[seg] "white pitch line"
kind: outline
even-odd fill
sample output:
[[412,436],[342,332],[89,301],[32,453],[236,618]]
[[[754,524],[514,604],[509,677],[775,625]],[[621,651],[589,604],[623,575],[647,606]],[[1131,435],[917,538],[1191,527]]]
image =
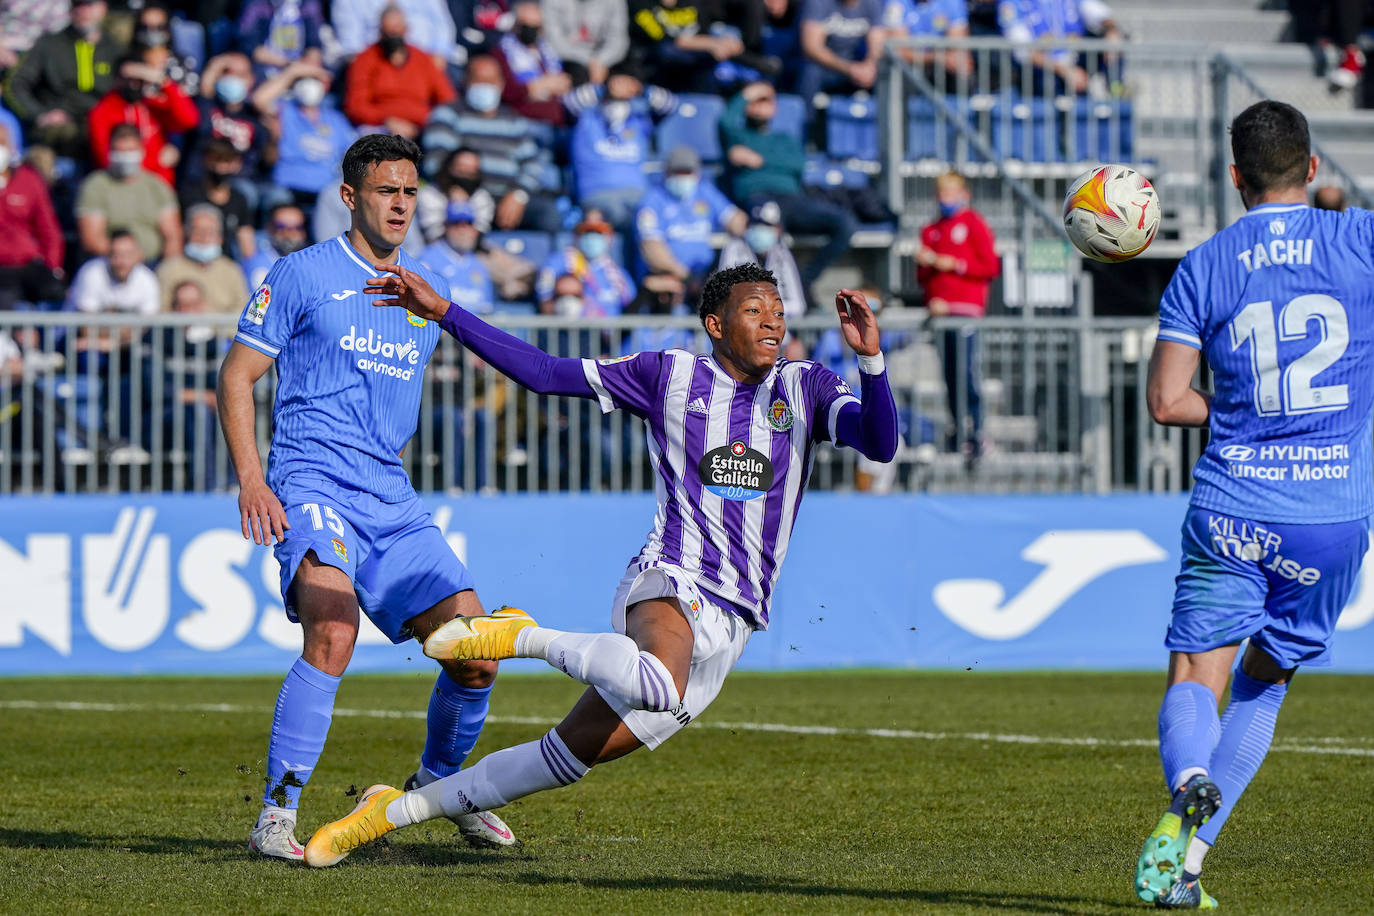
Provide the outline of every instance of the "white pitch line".
[[[696,722],[698,727],[729,731],[839,737],[862,737],[922,741],[948,741],[1100,748],[1154,748],[1158,745],[1155,739],[1119,739],[1049,736],[984,732],[939,732],[884,728],[865,728],[749,722],[720,722],[707,720]],[[271,708],[237,704],[213,703],[179,704],[133,704],[74,701],[0,700],[0,709],[47,711],[91,712],[233,713],[268,716]],[[1271,751],[1304,754],[1374,757],[1374,746],[1362,747],[1349,745],[1374,745],[1374,738],[1311,737],[1276,740]],[[340,718],[426,719],[426,711],[347,708],[334,708],[333,715]],[[516,716],[489,716],[487,722],[500,725],[511,724],[551,727],[559,722],[559,718]]]

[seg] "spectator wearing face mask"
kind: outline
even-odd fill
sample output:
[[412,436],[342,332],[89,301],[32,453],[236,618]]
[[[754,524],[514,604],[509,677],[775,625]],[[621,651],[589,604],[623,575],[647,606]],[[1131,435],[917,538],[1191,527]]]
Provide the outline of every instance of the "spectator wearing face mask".
[[0,6],[0,72],[7,72],[17,64],[22,56],[29,51],[40,37],[47,33],[61,31],[69,22],[70,4],[66,2],[51,2],[47,0],[30,0],[30,2],[8,2]]
[[267,79],[291,63],[300,60],[317,65],[322,64],[322,47],[320,31],[324,23],[322,6],[319,0],[245,0],[238,21],[239,48],[247,55],[251,55],[256,69]]
[[553,233],[562,227],[555,197],[541,189],[542,176],[552,163],[548,148],[538,141],[533,122],[500,103],[504,85],[500,66],[494,58],[485,55],[471,59],[463,98],[433,109],[423,134],[422,145],[426,151],[425,173],[433,176],[450,152],[466,147],[476,151],[480,157],[481,187],[489,191],[496,202],[492,225],[499,230],[525,229]]
[[426,247],[419,257],[420,262],[440,275],[449,283],[451,300],[473,314],[486,314],[492,312],[495,295],[491,275],[477,252],[481,234],[475,223],[475,213],[467,203],[452,203],[447,207],[444,236]]
[[588,317],[588,303],[584,294],[584,287],[582,281],[572,274],[564,274],[557,277],[548,297],[539,301],[540,314],[553,315],[564,318],[577,319]]
[[512,9],[515,21],[513,28],[501,38],[494,53],[504,75],[503,102],[524,116],[556,126],[563,126],[568,118],[561,99],[573,86],[571,77],[564,71],[557,53],[543,33],[543,15],[539,0],[516,0]]
[[148,2],[139,10],[133,36],[133,52],[147,65],[162,72],[189,97],[195,97],[199,91],[201,62],[184,57],[173,49],[170,15],[167,8],[158,2]]
[[223,253],[223,227],[219,210],[211,204],[197,204],[186,213],[187,233],[182,255],[165,259],[158,267],[157,274],[163,296],[161,305],[163,310],[170,309],[173,290],[182,282],[195,281],[206,291],[207,302],[211,311],[228,314],[240,312],[248,297],[244,275],[239,265]]
[[169,142],[175,136],[195,126],[200,119],[194,102],[164,71],[148,65],[136,57],[127,57],[119,63],[116,84],[91,111],[88,118],[92,157],[97,167],[104,168],[109,164],[110,134],[115,124],[130,124],[136,127],[144,147],[143,167],[169,184],[173,182],[173,171],[180,157],[178,149]]
[[47,145],[61,155],[82,159],[88,154],[87,115],[114,82],[116,64],[125,51],[120,43],[104,32],[101,27],[108,5],[102,0],[76,0],[72,3],[70,23],[67,27],[38,38],[30,52],[22,58],[6,82],[5,97],[7,107],[23,122],[29,142]]
[[567,97],[568,108],[578,116],[572,135],[570,156],[576,178],[579,202],[583,209],[598,209],[617,231],[628,232],[648,188],[648,182],[643,166],[650,153],[654,118],[666,116],[677,108],[677,99],[671,92],[655,86],[645,88],[634,65],[628,62],[616,67],[603,87],[585,85]]
[[267,216],[264,230],[258,234],[255,253],[249,258],[240,260],[240,264],[250,289],[256,289],[262,283],[273,264],[282,257],[306,247],[310,242],[304,212],[296,205],[283,203],[273,207]]
[[241,259],[252,255],[256,248],[253,219],[247,200],[232,182],[242,174],[242,158],[234,147],[225,140],[212,140],[205,146],[200,180],[183,182],[178,195],[182,211],[188,213],[198,204],[208,204],[215,207],[220,213],[229,250],[233,256]]
[[539,302],[553,298],[556,278],[570,273],[582,283],[584,298],[588,301],[583,313],[601,316],[620,314],[635,298],[635,287],[629,276],[610,255],[613,229],[596,211],[590,211],[575,228],[573,243],[552,254],[541,267],[536,285],[536,295]]
[[206,147],[213,140],[226,141],[241,158],[241,170],[230,182],[244,197],[250,213],[256,214],[262,197],[263,165],[271,147],[270,134],[249,98],[255,84],[251,63],[245,54],[230,52],[211,59],[205,68],[200,95],[195,100],[199,117],[198,124],[188,136],[189,141],[182,171],[183,180],[189,182],[200,181],[204,168]]
[[464,52],[458,44],[454,19],[445,0],[334,0],[331,4],[331,21],[343,54],[350,58],[358,54],[375,38],[377,25],[388,8],[401,10],[410,26],[414,44],[433,58],[438,66],[442,67],[449,63],[462,64]]
[[629,50],[629,22],[627,0],[542,0],[545,31],[564,68],[578,85],[588,82],[599,85],[605,82],[614,66],[624,60]]
[[[686,287],[675,277],[669,274],[651,274],[642,281],[639,293],[628,312],[635,314],[658,316],[683,316],[695,314],[686,299]],[[698,350],[695,332],[690,328],[664,326],[658,322],[637,327],[624,339],[620,348],[621,355],[675,349]]]
[[406,18],[398,8],[390,7],[382,15],[379,41],[360,52],[348,67],[344,111],[355,125],[378,126],[393,134],[416,141],[434,106],[452,102],[457,95],[447,77],[428,56],[408,43]]
[[182,241],[179,211],[174,193],[167,183],[143,168],[145,153],[139,129],[131,124],[117,124],[111,133],[108,167],[91,173],[81,184],[76,201],[77,227],[83,250],[91,255],[104,256],[110,251],[110,227],[123,227],[135,238],[142,253],[151,260],[180,254]]
[[7,128],[0,126],[0,237],[6,241],[0,248],[0,309],[10,309],[19,301],[31,303],[62,301],[64,294],[61,276],[64,252],[63,236],[44,180],[35,169],[17,160]]
[[694,294],[715,262],[716,254],[710,243],[712,233],[722,231],[740,237],[747,226],[747,216],[701,175],[701,165],[698,153],[687,147],[675,147],[666,160],[664,186],[651,189],[646,195],[636,217],[636,226],[642,260],[650,272],[665,273],[676,277],[687,286],[689,296]]
[[[1001,270],[993,234],[983,219],[971,206],[971,196],[964,177],[956,172],[948,172],[935,179],[940,217],[921,230],[920,245],[916,251],[917,279],[924,292],[927,307],[932,315],[979,319],[986,313],[988,287]],[[968,462],[976,462],[982,455],[982,429],[981,376],[977,324],[967,323],[935,333],[935,343],[941,355],[952,427],[946,440],[950,451],[963,447]]]
[[742,238],[730,238],[722,248],[717,269],[723,269],[745,263],[760,264],[773,273],[777,280],[778,291],[784,305],[785,316],[789,320],[803,315],[807,308],[807,300],[795,260],[784,243],[781,209],[775,201],[766,200],[755,204],[748,212],[748,225]]
[[455,203],[465,203],[473,209],[475,226],[482,232],[489,231],[495,215],[495,201],[490,192],[482,186],[480,154],[472,148],[460,147],[445,156],[432,182],[423,183],[417,195],[416,221],[420,227],[426,242],[433,242],[444,234],[448,207]]
[[[332,77],[329,71],[299,60],[282,69],[278,75],[263,82],[253,94],[253,105],[268,119],[268,127],[276,139],[277,159],[272,172],[272,182],[298,204],[312,207],[319,192],[336,179],[344,153],[358,134],[344,115],[324,102]],[[265,201],[270,206],[286,198]]]
[[77,270],[68,293],[67,308],[86,313],[119,312],[147,315],[157,313],[159,306],[159,284],[154,272],[143,263],[145,253],[131,232],[117,228],[110,235],[107,255],[90,259]]

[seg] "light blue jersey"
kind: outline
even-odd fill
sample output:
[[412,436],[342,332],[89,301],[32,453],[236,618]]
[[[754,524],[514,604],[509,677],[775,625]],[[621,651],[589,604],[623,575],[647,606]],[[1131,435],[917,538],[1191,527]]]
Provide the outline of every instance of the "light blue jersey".
[[[381,297],[362,294],[367,279],[378,273],[341,235],[284,257],[275,263],[241,316],[235,340],[276,359],[278,378],[267,483],[280,494],[294,474],[321,477],[392,504],[415,495],[399,456],[416,429],[425,367],[441,335],[437,325],[401,309],[373,307],[372,301]],[[419,274],[446,299],[450,289],[443,279],[402,251],[398,253],[399,264]]]
[[1335,523],[1367,518],[1374,509],[1371,480],[1371,408],[1374,404],[1374,212],[1354,209],[1341,213],[1296,205],[1261,205],[1185,256],[1160,304],[1160,339],[1200,348],[1214,376],[1209,445],[1194,469],[1193,506],[1247,519],[1292,524]]

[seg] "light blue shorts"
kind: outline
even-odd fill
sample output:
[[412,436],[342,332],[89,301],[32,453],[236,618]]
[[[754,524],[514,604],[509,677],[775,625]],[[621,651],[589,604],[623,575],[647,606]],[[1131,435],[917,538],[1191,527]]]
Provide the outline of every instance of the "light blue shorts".
[[1182,528],[1182,565],[1177,580],[1172,619],[1164,645],[1171,651],[1197,653],[1249,639],[1285,669],[1305,665],[1330,665],[1330,643],[1338,619],[1353,591],[1369,541],[1369,520],[1329,524],[1272,524],[1241,519],[1204,509],[1190,508]]
[[455,554],[417,496],[397,503],[386,503],[370,494],[346,488],[321,477],[294,475],[278,494],[291,526],[274,550],[281,567],[280,587],[288,617],[294,622],[299,620],[290,595],[290,587],[304,555],[313,550],[318,561],[335,567],[349,575],[363,613],[395,644],[412,638],[404,623],[453,594],[476,587],[469,572]]

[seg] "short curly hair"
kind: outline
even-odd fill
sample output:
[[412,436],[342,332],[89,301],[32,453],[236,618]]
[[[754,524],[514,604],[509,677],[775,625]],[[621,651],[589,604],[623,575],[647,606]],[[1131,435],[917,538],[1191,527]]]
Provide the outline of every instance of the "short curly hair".
[[701,292],[699,304],[699,316],[703,323],[709,314],[720,314],[720,309],[728,299],[732,288],[740,283],[766,283],[777,287],[777,278],[772,272],[756,263],[747,262],[736,266],[719,270],[709,276]]

